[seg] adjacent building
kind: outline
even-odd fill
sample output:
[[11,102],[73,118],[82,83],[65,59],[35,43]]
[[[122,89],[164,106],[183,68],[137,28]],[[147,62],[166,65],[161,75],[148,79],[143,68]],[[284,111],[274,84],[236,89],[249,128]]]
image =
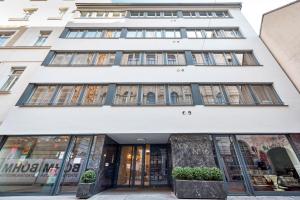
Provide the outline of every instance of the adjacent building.
[[299,23],[300,15],[299,11],[300,7],[300,1],[298,0],[294,2],[264,14],[262,20],[260,36],[263,41],[291,80],[299,92],[300,90],[300,69],[299,65],[300,61],[300,41],[299,36],[300,32]]
[[[299,195],[300,153],[300,95],[269,51],[241,13],[241,3],[117,3],[100,3],[96,1],[27,1],[23,8],[23,18],[2,18],[0,57],[1,92],[0,161],[0,195],[27,195],[31,194],[54,195],[76,192],[80,176],[88,168],[98,172],[95,193],[113,187],[155,187],[172,185],[171,171],[175,167],[219,166],[224,173],[224,183],[232,195]],[[0,2],[0,9],[12,7],[13,1]],[[13,17],[14,11],[4,14]]]

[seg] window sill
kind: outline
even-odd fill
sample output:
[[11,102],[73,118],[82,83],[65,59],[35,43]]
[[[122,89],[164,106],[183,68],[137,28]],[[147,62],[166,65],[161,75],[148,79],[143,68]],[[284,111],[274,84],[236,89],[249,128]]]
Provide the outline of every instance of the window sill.
[[87,38],[83,37],[78,38],[74,37],[75,38],[67,37],[59,37],[62,39],[122,39],[119,37],[106,38],[100,37],[91,37]]
[[197,105],[192,104],[186,105],[188,104],[179,104],[175,105],[171,104],[173,105],[168,104],[170,105],[165,104],[155,105],[145,105],[129,104],[113,104],[110,106],[115,107],[179,107],[177,106],[181,107],[185,106],[184,107],[188,106],[193,107]]
[[50,46],[2,46],[4,47],[0,47],[0,49],[49,49],[52,47]]
[[60,17],[48,17],[47,20],[62,20],[64,18]]
[[0,94],[11,94],[11,91],[0,91]]
[[141,64],[137,65],[120,65],[120,67],[184,67],[188,65],[163,65],[165,64],[159,65],[144,64]]
[[95,67],[103,67],[107,68],[105,67],[111,67],[115,65],[60,65],[48,64],[50,65],[45,65],[45,67],[74,67],[78,68],[83,67],[83,68],[90,67],[94,68]]
[[19,18],[9,18],[8,21],[29,21],[29,19]]
[[21,105],[17,105],[20,107],[101,107],[105,105],[102,104],[86,105],[50,105],[52,104],[46,105],[38,105],[28,104],[25,104]]
[[193,39],[191,40],[197,39],[201,39],[199,40],[204,39],[213,40],[214,39],[219,40],[224,39],[228,40],[227,39],[239,40],[237,39],[246,39],[246,37],[240,37],[232,38],[228,37],[220,38],[187,38],[189,37],[185,38],[186,39]]
[[126,17],[76,17],[73,19],[123,19]]
[[219,105],[207,104],[203,104],[203,106],[210,106],[215,107],[213,106],[220,107],[288,107],[288,105],[284,104],[246,104],[248,105],[244,104],[246,105],[238,104],[231,104]]
[[262,67],[264,66],[259,64],[255,65],[206,65],[194,64],[191,66],[202,67],[224,67],[229,68],[229,67],[233,68],[240,67]]

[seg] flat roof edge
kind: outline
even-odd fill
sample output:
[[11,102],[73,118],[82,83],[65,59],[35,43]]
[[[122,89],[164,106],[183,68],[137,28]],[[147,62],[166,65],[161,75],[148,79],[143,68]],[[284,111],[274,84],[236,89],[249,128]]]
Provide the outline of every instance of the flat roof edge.
[[148,6],[202,6],[211,7],[209,6],[216,7],[227,7],[242,8],[242,3],[238,2],[234,2],[218,3],[90,3],[86,2],[82,3],[77,1],[76,6],[104,6],[102,7],[110,6],[114,6],[118,7],[125,6]]

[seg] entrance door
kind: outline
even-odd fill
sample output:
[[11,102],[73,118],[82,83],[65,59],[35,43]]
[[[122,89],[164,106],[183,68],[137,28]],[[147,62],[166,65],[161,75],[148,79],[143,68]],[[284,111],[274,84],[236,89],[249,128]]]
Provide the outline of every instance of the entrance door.
[[150,168],[144,165],[149,165],[147,161],[146,160],[150,159],[150,155],[145,153],[146,147],[147,149],[149,145],[130,145],[121,147],[120,162],[120,163],[119,167],[117,185],[122,186],[143,186],[145,183],[147,186],[147,177],[149,174],[148,169]]

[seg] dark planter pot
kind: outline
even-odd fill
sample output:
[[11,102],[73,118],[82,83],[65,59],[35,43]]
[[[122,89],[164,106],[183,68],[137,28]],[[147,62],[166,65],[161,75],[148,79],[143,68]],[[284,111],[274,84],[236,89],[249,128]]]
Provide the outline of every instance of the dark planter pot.
[[227,197],[227,192],[224,187],[223,185],[223,181],[209,181],[189,180],[175,180],[174,183],[174,191],[177,198],[182,199],[226,199]]
[[82,199],[87,199],[92,196],[93,196],[93,194],[95,183],[79,183],[76,195],[77,198]]

